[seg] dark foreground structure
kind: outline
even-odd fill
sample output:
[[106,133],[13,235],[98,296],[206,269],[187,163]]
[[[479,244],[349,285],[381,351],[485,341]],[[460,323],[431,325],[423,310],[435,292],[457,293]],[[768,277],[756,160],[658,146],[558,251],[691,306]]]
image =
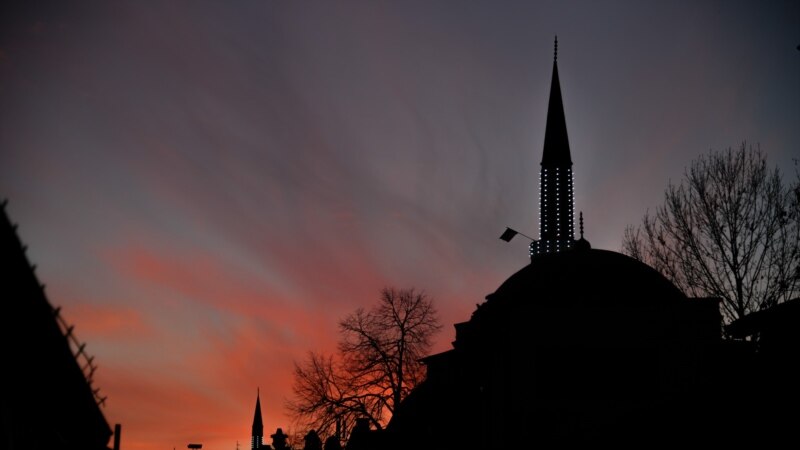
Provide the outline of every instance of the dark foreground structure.
[[75,339],[72,327],[67,326],[61,317],[59,310],[52,307],[25,254],[25,249],[7,215],[4,201],[0,213],[0,277],[2,289],[3,322],[0,326],[0,337],[4,343],[3,386],[0,396],[0,449],[53,450],[106,450],[112,432],[98,404],[105,400],[99,396],[99,391],[91,386],[91,376],[96,366],[84,352],[84,346]]
[[507,280],[476,309],[469,321],[457,324],[453,349],[427,358],[428,378],[406,398],[383,433],[372,432],[378,449],[482,449],[584,447],[599,445],[658,447],[670,445],[680,448],[708,445],[712,448],[751,446],[758,448],[798,444],[800,419],[797,407],[800,398],[798,360],[800,353],[800,298],[744,318],[726,327],[730,337],[724,339],[717,299],[687,298],[653,269],[624,255],[608,251],[579,248],[539,257]]
[[688,299],[653,269],[623,255],[608,251],[579,248],[533,258],[532,263],[509,278],[477,308],[468,322],[457,324],[453,349],[427,358],[428,377],[399,408],[387,429],[387,436],[396,433],[396,440],[410,446],[409,437],[416,435],[426,444],[415,448],[514,448],[522,445],[581,446],[599,443],[617,444],[678,443],[704,436],[711,440],[713,414],[724,396],[717,383],[724,356],[719,309],[716,299]]
[[[592,248],[582,235],[576,241],[573,230],[573,175],[556,62],[554,63],[540,180],[540,237],[530,245],[531,263],[506,280],[476,308],[469,321],[455,324],[456,337],[451,350],[425,358],[427,377],[400,405],[384,431],[371,431],[365,426],[353,430],[347,449],[458,449],[583,448],[600,446],[658,448],[767,446],[775,442],[797,443],[797,362],[800,315],[796,303],[780,305],[775,311],[732,324],[727,331],[737,339],[724,338],[718,299],[688,298],[656,270],[622,254]],[[762,337],[760,348],[754,344],[756,335]],[[502,237],[510,241],[514,230]]]

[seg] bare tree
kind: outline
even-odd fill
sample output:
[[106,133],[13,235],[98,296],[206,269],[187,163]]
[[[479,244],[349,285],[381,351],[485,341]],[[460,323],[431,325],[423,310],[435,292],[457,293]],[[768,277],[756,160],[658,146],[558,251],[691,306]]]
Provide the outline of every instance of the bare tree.
[[738,150],[714,151],[693,161],[680,185],[669,184],[665,193],[665,202],[652,214],[647,212],[640,227],[626,227],[622,247],[623,252],[652,266],[671,280],[688,295],[717,297],[721,299],[722,314],[727,322],[786,300],[796,295],[800,286],[800,251],[797,246],[800,233],[800,183],[796,180],[789,186],[784,186],[779,169],[769,170],[760,148],[752,148],[743,143]]
[[367,417],[375,428],[381,429],[391,416],[397,406],[424,377],[424,368],[420,360],[430,349],[432,337],[441,327],[432,301],[425,293],[410,289],[383,288],[378,305],[369,310],[360,308],[339,322],[340,338],[337,358],[313,352],[300,364],[295,363],[294,384],[294,399],[286,404],[295,419],[322,434],[331,434],[334,427],[341,426],[343,434],[348,434],[358,417]]

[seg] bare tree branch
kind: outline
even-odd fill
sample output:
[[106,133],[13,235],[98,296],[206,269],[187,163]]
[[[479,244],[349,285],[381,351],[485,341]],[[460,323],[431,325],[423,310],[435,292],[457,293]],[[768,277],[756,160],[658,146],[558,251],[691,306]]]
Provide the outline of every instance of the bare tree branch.
[[378,304],[368,311],[360,308],[339,322],[340,338],[337,358],[310,352],[303,363],[295,365],[293,399],[286,404],[294,419],[309,428],[315,428],[320,435],[332,434],[338,420],[343,432],[347,435],[358,417],[367,417],[374,427],[380,429],[388,422],[396,407],[425,376],[424,368],[420,361],[430,349],[432,337],[441,327],[432,301],[425,293],[410,289],[383,288]]
[[652,214],[646,212],[641,227],[627,227],[623,237],[622,252],[650,265],[670,279],[688,295],[720,297],[723,317],[729,322],[750,313],[773,305],[797,295],[800,284],[800,252],[797,247],[800,231],[800,176],[796,169],[795,180],[785,187],[778,169],[770,171],[759,147],[753,148],[743,143],[739,149],[709,153],[692,162],[680,185],[669,184],[665,193],[665,203]]

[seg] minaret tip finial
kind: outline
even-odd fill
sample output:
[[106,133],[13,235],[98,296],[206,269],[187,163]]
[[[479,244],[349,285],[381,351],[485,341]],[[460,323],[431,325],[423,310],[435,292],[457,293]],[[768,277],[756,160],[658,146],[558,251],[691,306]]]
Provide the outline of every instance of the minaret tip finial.
[[558,44],[557,34],[555,35],[554,44],[554,62],[557,62]]
[[580,211],[579,215],[580,235],[581,239],[585,238],[584,237],[584,224],[582,211]]

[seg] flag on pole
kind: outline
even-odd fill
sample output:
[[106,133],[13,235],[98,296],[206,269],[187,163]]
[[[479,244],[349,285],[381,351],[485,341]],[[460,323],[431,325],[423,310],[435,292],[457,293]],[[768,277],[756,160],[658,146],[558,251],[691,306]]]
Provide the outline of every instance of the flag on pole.
[[518,233],[518,232],[512,229],[507,227],[500,237],[500,239],[506,242],[510,242]]

